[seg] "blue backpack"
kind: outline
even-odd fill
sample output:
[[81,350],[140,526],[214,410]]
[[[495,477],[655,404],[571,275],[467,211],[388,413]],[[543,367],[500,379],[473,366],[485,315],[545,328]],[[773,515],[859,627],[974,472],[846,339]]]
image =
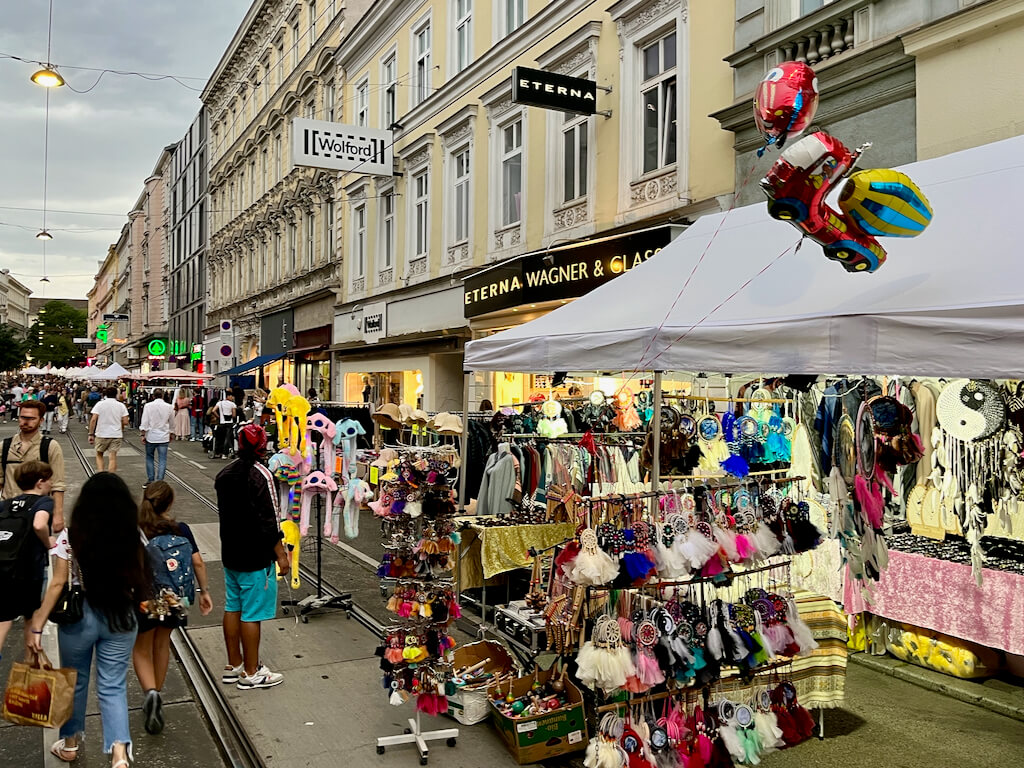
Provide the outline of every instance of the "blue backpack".
[[182,536],[174,534],[163,534],[150,539],[145,546],[154,576],[154,583],[157,594],[166,587],[177,595],[187,604],[191,604],[195,593],[194,573],[192,563],[193,548],[187,539]]

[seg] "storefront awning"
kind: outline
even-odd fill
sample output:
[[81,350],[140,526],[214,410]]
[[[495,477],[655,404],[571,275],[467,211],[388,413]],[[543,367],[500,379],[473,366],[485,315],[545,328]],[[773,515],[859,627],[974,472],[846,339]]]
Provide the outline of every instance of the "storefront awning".
[[264,355],[258,356],[249,361],[217,374],[219,376],[229,376],[244,373],[278,360],[285,356],[282,354],[274,354],[272,355]]

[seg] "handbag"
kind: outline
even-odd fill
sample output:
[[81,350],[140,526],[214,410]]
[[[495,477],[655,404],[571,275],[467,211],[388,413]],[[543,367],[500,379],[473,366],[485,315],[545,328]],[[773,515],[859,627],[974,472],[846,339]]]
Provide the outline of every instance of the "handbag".
[[46,655],[42,651],[32,654],[31,663],[18,662],[14,663],[4,691],[2,718],[16,724],[55,728],[59,727],[68,721],[73,712],[75,688],[77,680],[77,670],[69,668],[54,669]]
[[[68,583],[64,587],[48,619],[58,625],[64,626],[76,623],[82,620],[84,613],[84,604],[85,596],[81,583],[72,585],[70,577]],[[77,570],[75,562],[72,558],[71,565],[73,575]],[[81,582],[80,573],[77,579]]]

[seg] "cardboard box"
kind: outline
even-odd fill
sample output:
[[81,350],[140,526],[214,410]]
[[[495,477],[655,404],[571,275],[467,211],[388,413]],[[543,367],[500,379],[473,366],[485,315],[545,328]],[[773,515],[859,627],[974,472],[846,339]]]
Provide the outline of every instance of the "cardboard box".
[[[494,722],[510,753],[519,765],[534,763],[554,757],[587,749],[588,737],[582,695],[570,681],[566,680],[565,687],[569,705],[561,709],[530,717],[518,718],[506,717],[493,702],[493,689],[489,690],[488,697]],[[534,681],[533,674],[517,679],[511,683],[513,695],[517,697],[528,693]],[[541,682],[547,682],[552,672],[541,672],[538,678]],[[507,686],[501,690],[507,691]]]
[[[491,641],[482,641],[458,647],[448,655],[455,669],[471,666],[488,658],[492,660],[483,668],[497,677],[513,671],[516,667],[514,660],[505,647],[499,643]],[[463,724],[472,725],[486,720],[490,712],[487,689],[493,685],[493,678],[476,686],[459,688],[453,695],[448,696],[449,708],[447,714]]]

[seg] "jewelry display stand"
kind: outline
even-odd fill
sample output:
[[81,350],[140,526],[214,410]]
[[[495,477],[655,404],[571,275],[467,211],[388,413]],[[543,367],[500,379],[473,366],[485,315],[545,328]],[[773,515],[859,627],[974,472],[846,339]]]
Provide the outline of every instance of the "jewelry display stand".
[[454,747],[459,733],[459,728],[451,728],[432,731],[422,731],[420,713],[417,709],[415,718],[408,719],[409,725],[402,735],[387,736],[377,738],[376,754],[384,754],[386,747],[412,743],[416,744],[419,751],[420,765],[428,765],[429,749],[426,742],[433,741],[446,740],[447,746]]

